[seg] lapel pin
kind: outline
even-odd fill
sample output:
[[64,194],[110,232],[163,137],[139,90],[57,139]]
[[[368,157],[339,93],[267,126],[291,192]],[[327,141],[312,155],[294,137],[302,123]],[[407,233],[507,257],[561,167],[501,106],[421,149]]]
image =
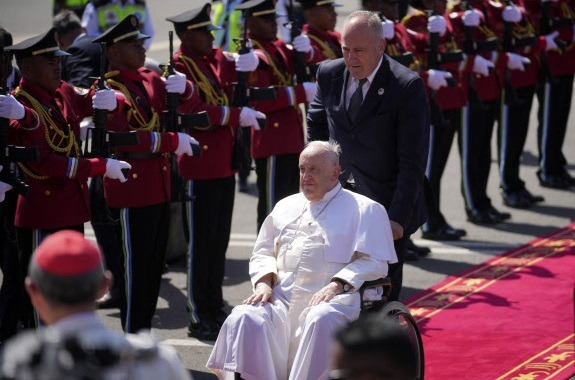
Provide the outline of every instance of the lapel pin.
[[384,90],[383,88],[379,88],[378,91],[378,95],[382,95],[384,94]]

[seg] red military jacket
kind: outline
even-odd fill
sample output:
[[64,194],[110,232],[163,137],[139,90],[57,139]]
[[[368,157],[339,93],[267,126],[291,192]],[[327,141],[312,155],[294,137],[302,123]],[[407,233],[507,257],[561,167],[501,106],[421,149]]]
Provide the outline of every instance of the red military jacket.
[[10,121],[10,142],[16,145],[39,148],[40,161],[21,164],[29,190],[26,198],[19,195],[14,223],[16,226],[31,229],[49,229],[64,228],[85,223],[90,219],[90,210],[87,183],[89,177],[105,173],[106,160],[82,158],[79,143],[80,130],[79,125],[82,119],[92,114],[92,92],[77,89],[62,81],[60,87],[53,93],[49,93],[22,77],[19,87],[12,93],[25,107],[26,111],[24,119]]
[[[435,98],[441,110],[459,109],[467,105],[468,87],[467,75],[472,66],[473,56],[469,56],[464,62],[458,63],[447,63],[440,66],[441,70],[450,72],[457,81],[456,86],[440,88],[435,94]],[[428,35],[427,26],[428,15],[424,12],[420,10],[416,10],[408,15],[402,20],[402,24],[413,32]],[[450,52],[460,49],[453,35],[453,28],[448,17],[446,21],[447,30],[444,36],[441,37],[439,47],[440,52]],[[427,67],[428,55],[427,50],[427,46],[419,42],[413,44],[415,58],[425,67]],[[426,72],[422,72],[422,77],[426,84],[426,90],[429,98],[432,93],[427,85],[427,77]],[[410,37],[413,34],[409,32]]]
[[207,111],[213,124],[208,127],[199,127],[190,129],[190,134],[199,142],[203,149],[203,157],[191,157],[184,155],[179,158],[179,164],[182,177],[194,180],[212,179],[229,177],[235,173],[232,166],[234,144],[241,107],[230,107],[231,93],[231,84],[236,81],[235,61],[227,59],[223,52],[220,48],[214,48],[211,55],[198,59],[192,53],[185,50],[184,46],[180,46],[180,50],[175,53],[174,57],[175,67],[178,72],[184,73],[195,86],[194,97],[199,96],[198,107],[202,110]]
[[318,61],[322,61],[329,59],[341,58],[343,57],[341,45],[341,35],[336,31],[323,31],[306,24],[303,27],[302,32],[309,36],[311,45],[316,49],[319,55],[314,58]]
[[[566,47],[559,51],[550,51],[546,52],[547,61],[552,75],[559,76],[571,75],[575,73],[575,31],[572,26],[568,26],[556,29],[559,33],[558,38],[567,43]],[[550,17],[561,19],[566,18],[575,19],[575,0],[559,0],[557,1],[550,1],[551,6],[550,13]],[[541,0],[525,0],[525,8],[530,15],[538,34],[540,34]],[[541,48],[544,49],[545,45],[545,40],[542,35],[540,38]]]
[[[499,54],[499,51],[488,52],[488,51],[478,52],[484,58],[493,62],[495,67],[491,74],[486,76],[474,73],[469,74],[473,77],[471,85],[475,90],[480,101],[491,101],[500,99],[504,83],[504,73],[507,63],[507,57],[503,54]],[[449,18],[453,26],[453,34],[456,39],[459,46],[464,46],[465,37],[464,36],[464,25],[462,20],[462,16],[465,11],[460,3],[456,3],[448,12]],[[480,26],[473,28],[475,41],[483,41],[496,36],[487,23],[484,16],[482,18]],[[481,1],[471,1],[472,6],[481,11],[485,16],[486,12]]]
[[427,37],[423,34],[408,30],[402,23],[394,23],[394,37],[391,39],[386,39],[385,53],[391,57],[397,56],[409,52],[414,53],[414,63],[411,64],[409,68],[414,71],[419,72],[421,68],[421,63],[415,56],[415,51],[423,51],[428,47]]
[[[178,144],[177,134],[173,133],[161,132],[166,108],[166,95],[165,84],[159,74],[148,69],[141,68],[136,72],[117,70],[111,66],[110,71],[106,75],[107,83],[110,87],[124,95],[126,101],[119,111],[107,122],[107,128],[112,131],[121,132],[138,131],[139,144],[135,146],[117,148],[118,158],[128,162],[132,165],[128,181],[123,183],[114,180],[104,179],[104,185],[105,195],[109,206],[113,208],[128,208],[148,206],[170,201],[170,173],[169,152],[176,151]],[[193,101],[190,84],[185,93],[180,97],[181,101],[189,103]]]
[[[509,70],[511,85],[516,88],[534,86],[538,83],[541,66],[540,55],[541,57],[541,47],[537,44],[527,47],[515,49],[514,53],[521,55],[530,59],[531,63],[526,71],[514,70]],[[501,52],[503,48],[504,28],[504,22],[502,16],[502,12],[506,5],[496,0],[486,1],[484,9],[489,27],[499,38],[500,48]],[[513,31],[513,36],[517,38],[527,37],[536,33],[535,28],[531,20],[531,16],[528,14],[523,6],[523,0],[516,0],[513,2],[522,15],[522,20],[518,23],[514,24]]]
[[[280,38],[271,42],[267,41],[260,41],[250,36],[260,63],[256,71],[250,74],[249,85],[256,87],[277,86],[277,97],[273,100],[254,101],[250,104],[259,111],[265,114],[267,127],[263,130],[258,131],[252,130],[252,137],[251,152],[253,158],[262,158],[275,155],[298,154],[303,150],[304,144],[303,117],[297,104],[306,102],[306,94],[302,84],[293,85],[292,78],[295,74],[292,51]],[[313,48],[312,53],[308,54],[308,64],[317,63],[319,54],[317,48]]]

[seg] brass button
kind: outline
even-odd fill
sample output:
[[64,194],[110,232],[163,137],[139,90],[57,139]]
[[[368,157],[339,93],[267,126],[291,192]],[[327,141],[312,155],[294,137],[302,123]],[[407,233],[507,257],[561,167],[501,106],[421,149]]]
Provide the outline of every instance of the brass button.
[[206,151],[209,149],[208,145],[203,145],[202,148],[205,152]]
[[52,193],[48,190],[46,190],[45,193],[46,196],[48,196]]
[[165,166],[162,167],[163,171],[167,171],[167,167]]
[[274,122],[273,126],[274,128],[278,128],[279,127],[279,123],[278,122]]
[[137,179],[138,177],[137,173],[133,173],[132,176],[132,178]]

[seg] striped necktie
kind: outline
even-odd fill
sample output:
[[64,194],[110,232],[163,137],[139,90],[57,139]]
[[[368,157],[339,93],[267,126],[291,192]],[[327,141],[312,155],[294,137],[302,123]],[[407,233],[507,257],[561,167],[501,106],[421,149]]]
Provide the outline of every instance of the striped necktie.
[[349,118],[353,123],[357,116],[363,100],[363,96],[362,87],[366,82],[368,78],[360,79],[357,88],[353,94],[352,94],[347,112]]

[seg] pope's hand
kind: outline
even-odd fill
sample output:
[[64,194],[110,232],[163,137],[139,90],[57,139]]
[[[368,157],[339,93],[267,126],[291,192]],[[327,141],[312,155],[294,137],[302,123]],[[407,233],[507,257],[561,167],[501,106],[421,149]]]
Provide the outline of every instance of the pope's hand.
[[264,306],[266,302],[273,302],[273,292],[271,286],[266,282],[257,282],[256,286],[253,294],[242,302],[243,304],[256,305],[259,301],[261,306]]
[[336,282],[331,282],[319,291],[313,295],[310,301],[308,306],[314,306],[319,304],[323,302],[329,302],[332,298],[341,293],[341,285]]

